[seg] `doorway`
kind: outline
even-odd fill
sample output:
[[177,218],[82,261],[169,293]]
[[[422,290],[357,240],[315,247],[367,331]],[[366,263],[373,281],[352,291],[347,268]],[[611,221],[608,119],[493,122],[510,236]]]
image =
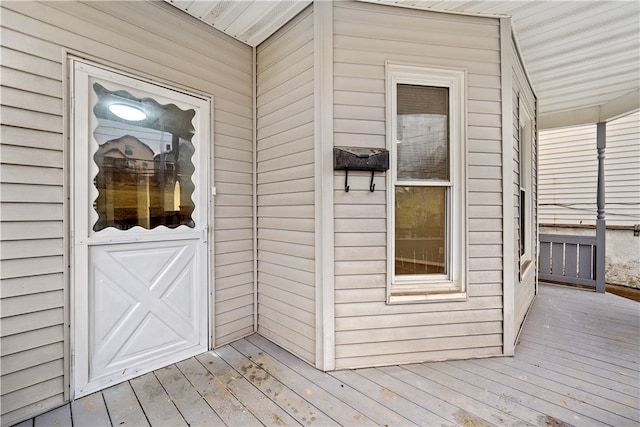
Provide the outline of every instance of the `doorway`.
[[211,100],[146,81],[104,67],[73,59],[70,65],[72,80],[72,124],[71,128],[72,210],[72,375],[74,397],[79,397],[203,352],[209,349],[209,290],[207,252],[209,243],[208,230],[210,203],[208,195]]

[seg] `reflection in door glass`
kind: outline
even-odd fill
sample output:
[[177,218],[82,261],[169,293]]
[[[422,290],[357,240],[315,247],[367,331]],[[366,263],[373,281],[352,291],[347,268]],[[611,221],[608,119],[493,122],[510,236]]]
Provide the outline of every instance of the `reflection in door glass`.
[[174,228],[183,225],[193,228],[195,224],[192,216],[195,206],[192,197],[195,188],[192,178],[195,169],[191,158],[195,151],[192,140],[195,131],[192,122],[196,112],[192,109],[185,111],[172,104],[162,105],[151,98],[138,99],[125,91],[110,91],[95,82],[93,86],[99,100],[92,110],[99,123],[93,135],[98,144],[93,158],[99,170],[93,182],[99,193],[93,205],[98,215],[98,219],[92,230],[97,231],[110,227],[125,230],[138,226],[148,229],[163,226]]

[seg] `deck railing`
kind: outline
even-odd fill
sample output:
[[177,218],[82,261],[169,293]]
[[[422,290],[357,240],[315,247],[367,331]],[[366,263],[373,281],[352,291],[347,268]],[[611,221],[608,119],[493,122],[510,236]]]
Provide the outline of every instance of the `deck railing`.
[[539,279],[542,280],[596,287],[596,271],[597,265],[596,248],[597,236],[581,236],[546,234],[539,234],[540,246],[539,273]]

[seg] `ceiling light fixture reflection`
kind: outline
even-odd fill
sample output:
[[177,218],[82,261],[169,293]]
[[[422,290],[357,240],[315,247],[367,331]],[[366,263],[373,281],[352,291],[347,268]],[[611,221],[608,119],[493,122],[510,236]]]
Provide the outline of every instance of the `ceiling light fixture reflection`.
[[130,105],[114,103],[109,106],[109,110],[114,114],[120,118],[129,121],[141,121],[147,118],[147,116],[145,112],[138,108]]

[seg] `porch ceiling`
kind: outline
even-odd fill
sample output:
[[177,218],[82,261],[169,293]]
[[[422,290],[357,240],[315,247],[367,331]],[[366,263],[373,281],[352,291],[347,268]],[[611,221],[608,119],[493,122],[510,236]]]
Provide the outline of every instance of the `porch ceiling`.
[[[489,16],[511,16],[522,54],[539,101],[539,128],[548,128],[605,121],[640,108],[640,3],[636,1],[472,1],[360,0],[397,6]],[[164,0],[191,15],[252,46],[258,45],[309,4],[309,0],[290,1],[254,0]]]

